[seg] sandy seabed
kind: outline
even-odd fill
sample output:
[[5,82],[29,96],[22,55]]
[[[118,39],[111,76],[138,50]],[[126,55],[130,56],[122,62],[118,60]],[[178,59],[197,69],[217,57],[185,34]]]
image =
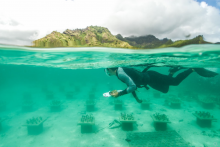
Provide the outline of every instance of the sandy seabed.
[[[7,118],[2,124],[2,131],[0,131],[0,147],[38,147],[40,146],[51,147],[125,147],[130,146],[126,140],[125,141],[127,132],[122,130],[121,128],[109,129],[108,126],[114,119],[118,119],[121,112],[132,113],[137,121],[134,125],[134,129],[133,132],[155,132],[152,118],[149,116],[157,112],[166,114],[171,122],[168,126],[166,130],[174,130],[179,133],[185,141],[196,147],[212,146],[220,146],[220,123],[214,121],[211,128],[200,128],[196,123],[196,118],[191,114],[195,111],[208,111],[216,118],[220,120],[219,110],[220,110],[218,106],[211,110],[204,109],[195,101],[188,102],[183,100],[180,109],[173,109],[166,105],[164,105],[164,94],[161,94],[161,98],[154,98],[153,94],[154,90],[147,91],[143,89],[139,90],[138,94],[140,98],[147,98],[151,100],[150,110],[142,110],[140,104],[135,101],[130,94],[120,98],[124,103],[122,111],[114,110],[113,98],[103,98],[102,93],[107,92],[102,89],[103,85],[98,85],[99,90],[94,91],[95,108],[95,112],[86,112],[85,102],[88,97],[89,89],[91,89],[91,85],[86,85],[83,90],[73,93],[75,94],[73,99],[66,99],[65,92],[60,92],[56,86],[52,86],[50,87],[53,91],[56,100],[62,100],[62,109],[58,112],[51,112],[50,109],[49,104],[52,100],[47,100],[44,92],[42,92],[40,87],[32,87],[30,91],[31,94],[35,103],[32,112],[23,112],[21,108],[22,92],[14,93],[10,93],[10,97],[17,97],[17,100],[7,100],[7,105],[6,110],[0,112],[0,118]],[[23,126],[28,118],[41,116],[44,118],[49,117],[49,119],[44,122],[44,129],[42,133],[38,135],[28,135],[27,131],[27,127]],[[80,126],[77,124],[83,114],[93,114],[96,120],[93,133],[82,134]],[[66,86],[65,91],[71,91],[70,87]],[[174,90],[168,94],[176,94]],[[198,95],[202,97],[205,95]]]

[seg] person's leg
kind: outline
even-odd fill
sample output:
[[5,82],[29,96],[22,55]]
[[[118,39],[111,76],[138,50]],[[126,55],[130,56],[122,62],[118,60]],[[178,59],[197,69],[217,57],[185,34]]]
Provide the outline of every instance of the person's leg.
[[152,67],[156,67],[152,65],[147,65],[147,67],[141,72],[144,73],[148,71],[148,69],[150,69]]
[[172,79],[173,77],[168,76],[155,71],[149,70],[151,71],[147,71],[147,75],[149,76],[149,81],[147,81],[147,84],[154,89],[155,89],[161,92],[166,93],[168,92],[169,88],[169,83]]
[[148,66],[141,72],[144,73],[151,67]]
[[176,86],[178,85],[187,77],[193,72],[193,68],[192,70],[191,68],[187,70],[182,72],[183,73],[179,73],[175,78],[173,78],[169,81],[169,85]]
[[182,71],[184,72],[178,74],[175,78],[171,76],[167,75],[161,74],[155,71],[148,71],[147,73],[149,76],[149,82],[147,84],[151,87],[164,93],[167,93],[169,89],[169,87],[170,85],[175,86],[179,85],[183,80],[193,72],[193,69],[189,69],[185,71]]
[[152,83],[148,85],[150,86],[150,87],[163,93],[167,93],[169,90],[169,85],[167,85],[156,83]]
[[183,68],[178,66],[176,67],[170,67],[169,71],[169,75],[167,75],[172,77],[177,71],[178,71],[182,69]]

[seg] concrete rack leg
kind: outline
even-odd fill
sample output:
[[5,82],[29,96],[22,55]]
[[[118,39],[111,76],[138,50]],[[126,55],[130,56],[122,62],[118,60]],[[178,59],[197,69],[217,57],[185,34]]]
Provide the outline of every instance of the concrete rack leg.
[[93,125],[81,125],[81,133],[93,133]]
[[122,123],[122,129],[125,131],[133,131],[133,123],[132,122],[130,123]]
[[27,126],[29,136],[30,135],[36,135],[40,134],[43,130],[43,123],[39,124],[41,125],[33,126]]
[[87,105],[86,107],[87,111],[94,111],[94,105]]
[[197,118],[197,124],[201,127],[211,127],[212,120],[207,120],[203,119],[205,120]]
[[161,122],[154,122],[154,126],[156,131],[165,131],[167,128],[167,123]]

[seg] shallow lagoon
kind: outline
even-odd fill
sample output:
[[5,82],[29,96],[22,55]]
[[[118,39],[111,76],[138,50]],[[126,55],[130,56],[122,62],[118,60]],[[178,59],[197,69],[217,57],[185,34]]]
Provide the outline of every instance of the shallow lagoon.
[[[6,46],[1,45],[0,54],[0,98],[1,102],[5,102],[5,108],[0,111],[0,117],[4,119],[0,133],[0,146],[6,147],[25,146],[66,146],[81,147],[86,146],[90,147],[105,146],[129,146],[129,142],[125,140],[127,132],[156,132],[151,115],[157,113],[166,114],[171,122],[167,126],[167,131],[174,130],[187,142],[192,146],[201,147],[205,145],[210,146],[218,146],[220,143],[220,124],[217,122],[212,122],[211,128],[201,128],[196,122],[196,117],[192,114],[196,111],[203,111],[210,112],[215,118],[220,119],[218,103],[220,95],[219,91],[220,79],[219,75],[213,78],[204,78],[195,73],[193,73],[188,77],[177,87],[171,86],[170,91],[166,94],[160,93],[160,97],[156,97],[157,91],[151,88],[149,90],[143,89],[138,89],[137,95],[142,99],[149,99],[151,102],[149,110],[142,110],[140,104],[135,101],[131,94],[118,98],[123,101],[123,106],[122,110],[114,110],[114,98],[106,98],[101,95],[105,92],[117,89],[124,89],[127,87],[115,77],[109,77],[105,75],[104,68],[108,67],[123,66],[135,68],[142,71],[145,66],[136,66],[143,64],[152,64],[160,67],[154,67],[149,70],[155,70],[164,74],[168,74],[168,66],[180,65],[186,67],[200,67],[219,68],[220,55],[220,45],[194,45],[179,49],[145,50],[138,50],[112,49],[108,48],[108,52],[102,50],[107,48],[89,48],[76,49],[72,48],[64,49],[60,48],[45,50],[47,49],[29,48]],[[133,131],[124,131],[121,127],[110,129],[109,124],[115,119],[119,118],[121,112],[132,113],[137,122],[134,126]],[[26,120],[40,116],[44,118],[50,117],[44,123],[44,127],[43,132],[38,135],[28,135],[26,124]],[[81,133],[80,126],[76,124],[84,114],[92,114],[95,118],[95,124],[93,128],[93,133]],[[204,109],[196,97],[190,97],[190,94],[196,95],[200,98],[212,97],[216,97],[215,107],[211,109]],[[165,103],[165,99],[171,95],[181,99],[181,109],[173,109]],[[52,100],[60,100],[62,103],[60,111],[54,112],[50,111],[50,104]],[[22,110],[22,105],[23,101],[28,99],[34,102],[32,110],[27,112]],[[91,112],[86,111],[86,100],[93,99],[95,102],[95,110]],[[73,92],[73,98],[68,100],[66,96],[67,92]],[[47,93],[52,93],[54,98],[51,99],[47,97]],[[218,73],[219,69],[215,69]]]

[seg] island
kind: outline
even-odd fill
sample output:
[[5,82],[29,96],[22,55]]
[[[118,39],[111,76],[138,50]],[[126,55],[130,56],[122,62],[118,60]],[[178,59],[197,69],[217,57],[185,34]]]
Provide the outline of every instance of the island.
[[139,49],[151,49],[158,48],[177,47],[181,47],[186,45],[195,44],[212,44],[209,42],[204,41],[204,39],[203,35],[199,35],[192,39],[183,40],[171,41],[173,40],[167,38],[159,39],[157,38],[153,35],[138,36],[123,37],[121,34],[113,35],[111,33],[107,28],[98,26],[89,26],[84,29],[76,29],[72,30],[68,29],[66,30],[62,33],[55,31],[49,34],[44,37],[37,40],[33,41],[33,45],[32,47],[44,48],[61,47],[105,47],[118,48]]

